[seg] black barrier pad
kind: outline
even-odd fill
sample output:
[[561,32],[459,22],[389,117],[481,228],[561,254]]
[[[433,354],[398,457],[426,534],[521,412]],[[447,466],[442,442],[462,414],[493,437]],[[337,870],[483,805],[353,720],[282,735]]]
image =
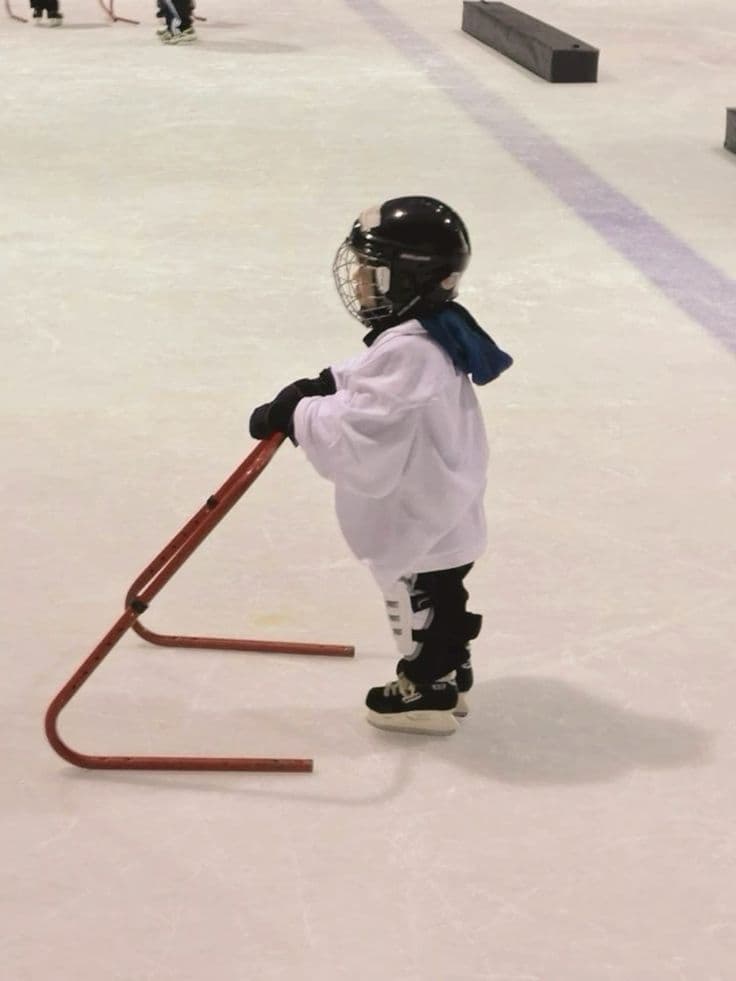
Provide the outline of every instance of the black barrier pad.
[[518,10],[502,2],[468,2],[463,3],[462,30],[550,82],[596,82],[599,50],[580,40]]
[[728,108],[727,112],[726,133],[724,145],[729,151],[736,153],[736,108]]

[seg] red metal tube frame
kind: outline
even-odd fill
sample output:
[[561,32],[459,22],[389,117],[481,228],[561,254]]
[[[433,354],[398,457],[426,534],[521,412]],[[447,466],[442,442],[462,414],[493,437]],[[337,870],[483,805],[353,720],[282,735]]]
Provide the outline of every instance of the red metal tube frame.
[[109,7],[105,4],[104,0],[99,0],[100,5],[104,11],[113,22],[122,22],[135,25],[139,25],[140,21],[116,15],[114,9],[114,0],[109,0]]
[[18,15],[14,13],[11,7],[10,0],[5,0],[5,8],[7,13],[9,17],[15,21],[23,23],[27,23],[29,21],[25,17]]
[[59,736],[57,724],[60,713],[114,647],[131,627],[146,640],[165,646],[349,657],[354,655],[354,648],[349,646],[181,636],[158,634],[143,627],[138,620],[152,600],[198,546],[226,515],[265,468],[283,441],[283,435],[277,434],[260,443],[139,576],[128,591],[125,611],[51,702],[45,717],[46,736],[53,749],[66,761],[76,766],[89,769],[308,772],[313,769],[313,761],[308,759],[225,757],[125,756],[102,756],[81,753],[69,747]]
[[[106,5],[105,0],[99,0],[99,4],[110,19],[114,22],[122,22],[135,25],[141,24],[139,20],[118,16],[114,10],[114,0],[109,0],[109,6]],[[199,21],[205,22],[207,18],[193,14],[193,19]],[[15,17],[8,8],[8,11],[14,19],[22,20],[22,18]],[[10,0],[5,0],[7,8]]]

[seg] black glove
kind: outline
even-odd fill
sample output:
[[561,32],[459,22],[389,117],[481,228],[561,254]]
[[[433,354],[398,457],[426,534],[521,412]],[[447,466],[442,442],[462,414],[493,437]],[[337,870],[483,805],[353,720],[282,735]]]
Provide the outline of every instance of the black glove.
[[250,435],[255,439],[264,439],[277,432],[285,433],[293,440],[293,413],[299,401],[304,397],[333,395],[336,391],[336,385],[330,368],[325,368],[316,379],[301,379],[290,384],[280,391],[273,400],[258,407],[251,414],[249,426]]

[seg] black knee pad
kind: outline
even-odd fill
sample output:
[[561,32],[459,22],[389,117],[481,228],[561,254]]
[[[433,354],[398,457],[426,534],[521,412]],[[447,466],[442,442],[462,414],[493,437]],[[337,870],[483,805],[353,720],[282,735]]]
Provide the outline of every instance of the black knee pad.
[[459,615],[450,616],[434,615],[426,629],[412,631],[412,639],[417,644],[443,644],[447,646],[463,646],[480,635],[482,624],[482,615],[464,612]]
[[466,612],[464,615],[464,642],[466,643],[477,638],[481,632],[482,624],[482,615]]

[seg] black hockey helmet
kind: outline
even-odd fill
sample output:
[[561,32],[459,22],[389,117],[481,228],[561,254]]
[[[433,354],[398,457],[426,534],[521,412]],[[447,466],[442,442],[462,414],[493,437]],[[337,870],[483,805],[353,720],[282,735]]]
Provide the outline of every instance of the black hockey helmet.
[[392,199],[362,212],[338,250],[333,265],[333,273],[338,293],[349,312],[367,327],[383,329],[409,318],[432,312],[456,296],[459,279],[470,259],[471,250],[468,232],[460,216],[446,205],[434,198],[419,196],[406,196]]

